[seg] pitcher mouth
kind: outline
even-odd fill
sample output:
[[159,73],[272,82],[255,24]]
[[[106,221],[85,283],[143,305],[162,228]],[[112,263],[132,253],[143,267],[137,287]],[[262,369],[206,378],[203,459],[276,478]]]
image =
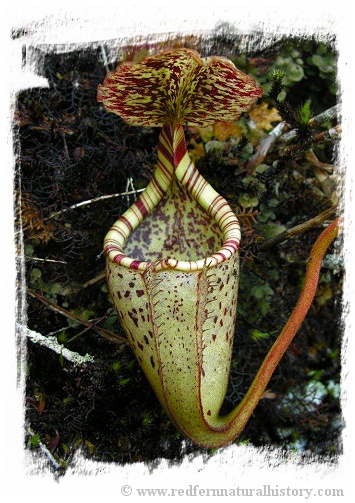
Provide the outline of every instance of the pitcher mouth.
[[171,269],[178,271],[187,272],[200,271],[206,267],[211,268],[227,260],[237,252],[239,246],[240,238],[239,224],[237,219],[231,217],[226,225],[225,240],[222,247],[215,253],[206,257],[196,260],[190,261],[173,258],[166,258],[155,261],[141,261],[126,255],[123,251],[125,243],[128,237],[124,237],[125,218],[121,217],[113,226],[106,236],[104,246],[105,252],[109,259],[114,263],[119,264],[127,268],[134,269],[143,272],[152,267],[155,272],[162,270]]
[[[106,236],[104,242],[104,250],[110,261],[131,269],[142,271],[152,268],[156,271],[168,269],[185,272],[200,271],[205,267],[211,268],[227,260],[237,252],[241,238],[239,221],[227,202],[204,178],[195,167],[187,151],[183,128],[180,126],[174,129],[167,126],[162,129],[159,140],[157,168],[152,179],[144,191],[137,200],[114,224]],[[160,221],[154,223],[141,238],[137,248],[138,253],[125,253],[126,243],[141,223],[143,228],[155,210],[155,217],[160,211]],[[194,253],[190,260],[183,259],[191,253],[178,253],[174,247],[167,249],[164,239],[164,232],[177,241],[181,238],[187,242],[190,238],[194,243]],[[159,235],[157,239],[161,245],[160,250],[164,251],[165,257],[153,252],[154,260],[144,260],[145,255],[151,255],[151,250],[144,242],[150,239],[154,233]]]
[[[194,260],[184,260],[172,257],[158,259],[156,260],[140,260],[124,253],[125,246],[129,237],[144,219],[147,214],[143,208],[146,208],[144,201],[149,197],[150,185],[140,197],[114,224],[106,236],[104,242],[104,250],[109,260],[124,267],[144,272],[151,267],[155,272],[168,269],[185,272],[202,271],[205,267],[209,268],[214,267],[227,260],[237,252],[241,238],[239,222],[236,216],[224,198],[218,194],[209,186],[215,194],[211,204],[214,209],[214,214],[210,213],[211,223],[216,223],[222,233],[223,245],[217,251],[200,259]],[[132,215],[135,215],[136,219],[132,219]],[[201,235],[201,241],[205,237]],[[155,205],[159,204],[159,199]]]

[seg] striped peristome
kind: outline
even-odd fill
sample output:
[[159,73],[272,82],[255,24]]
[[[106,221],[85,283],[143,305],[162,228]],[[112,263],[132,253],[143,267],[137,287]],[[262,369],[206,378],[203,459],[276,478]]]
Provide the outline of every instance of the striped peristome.
[[[127,239],[149,213],[151,213],[168,192],[169,187],[173,184],[177,184],[190,195],[220,229],[223,236],[223,243],[220,249],[209,255],[196,260],[178,260],[172,257],[162,256],[153,266],[154,270],[170,268],[182,271],[189,271],[202,270],[204,266],[211,267],[229,258],[238,248],[240,240],[240,228],[238,220],[225,199],[212,188],[197,170],[188,154],[183,129],[181,125],[174,129],[170,126],[163,126],[159,139],[157,167],[153,178],[144,191],[137,200],[114,224],[106,236],[104,244],[105,251],[110,260],[121,265],[143,271],[152,266],[152,262],[148,260],[138,260],[125,254],[124,250]],[[202,241],[205,236],[201,236]]]
[[102,102],[106,110],[117,114],[129,124],[135,126],[162,126],[168,123],[174,127],[179,124],[183,125],[204,126],[221,121],[237,121],[243,112],[250,110],[262,93],[262,88],[257,86],[254,79],[236,68],[228,58],[214,56],[203,58],[194,50],[182,48],[174,51],[168,51],[146,58],[139,63],[124,62],[119,64],[115,71],[108,73],[103,84],[98,87],[97,101]]

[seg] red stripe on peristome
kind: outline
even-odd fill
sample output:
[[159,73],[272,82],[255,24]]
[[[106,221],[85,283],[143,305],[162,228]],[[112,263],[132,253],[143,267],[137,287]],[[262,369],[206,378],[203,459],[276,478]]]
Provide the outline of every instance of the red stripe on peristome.
[[[163,193],[162,189],[160,185],[154,177],[151,181],[153,188],[152,192],[158,195],[159,199],[161,198]],[[146,191],[144,192],[146,200],[149,207],[149,211],[153,208],[155,207],[155,203],[151,196],[150,191]]]
[[135,260],[130,264],[130,268],[136,270],[138,270],[141,263],[141,261]]
[[164,268],[169,267],[173,268],[171,269],[176,269],[176,268],[178,265],[179,261],[175,259],[173,260],[175,261],[174,265],[171,265],[169,261],[169,259],[168,259],[164,261]]
[[234,246],[229,246],[225,244],[224,243],[223,250],[224,250],[228,251],[230,255],[230,256],[234,254],[237,250],[238,249]]
[[225,254],[224,256],[224,253],[220,251],[218,252],[213,254],[213,257],[221,256],[224,262],[227,258]]
[[144,202],[142,197],[139,197],[134,204],[141,214],[141,215],[143,218],[148,214],[149,210],[149,208],[147,208]]
[[197,179],[201,185],[200,186],[198,189],[197,191],[196,189],[195,196],[196,200],[200,200],[199,199],[205,188],[208,184],[208,182],[201,177],[200,173]]
[[[166,148],[161,141],[159,141],[158,146],[158,157],[159,155],[159,154],[163,156],[165,161],[166,162],[162,161],[163,164],[167,163],[173,165],[174,161],[174,159],[171,151]],[[169,140],[167,140],[168,145],[169,144]]]
[[195,189],[198,184],[200,181],[200,175],[199,173],[192,163],[190,163],[192,171],[192,173],[189,179],[187,186],[188,186],[191,193],[196,193]]
[[141,212],[138,206],[137,206],[135,202],[130,208],[130,209],[134,214],[139,222],[141,222],[143,219],[142,213]]
[[[173,156],[173,134],[172,127],[169,125],[164,125],[160,134],[160,137],[158,146],[158,150],[162,147],[165,151],[169,152],[169,156]],[[164,146],[164,141],[167,145],[167,147]]]
[[127,256],[123,254],[118,254],[114,256],[113,261],[116,263],[120,264],[121,260]]
[[108,244],[104,246],[106,254],[107,253],[109,253],[113,251],[117,251],[121,253],[122,251],[121,247],[120,247],[116,245],[112,245]]
[[[218,223],[223,230],[227,229],[230,225],[231,223],[235,225],[236,221],[235,215],[232,210],[231,210],[224,212],[220,217]],[[227,202],[225,203],[228,207],[229,206]],[[222,208],[224,206],[221,206],[221,210]],[[230,221],[225,221],[228,220]]]
[[[180,163],[183,158],[187,152],[186,142],[185,140],[185,136],[186,135],[182,134],[174,150],[174,167],[176,168]],[[179,129],[178,129],[175,134],[179,136],[180,131]],[[178,127],[181,128],[181,126]]]
[[229,239],[225,241],[223,245],[224,247],[226,246],[230,246],[234,248],[234,249],[238,249],[238,248],[240,244],[238,240],[234,239]]
[[128,227],[131,232],[133,229],[133,227],[127,218],[123,215],[118,219],[121,221]]
[[240,235],[240,228],[235,221],[229,221],[231,222],[227,223],[223,229],[224,234],[229,235],[235,235],[237,231]]
[[[218,220],[217,222],[220,227],[220,228],[224,229],[226,227],[223,227],[223,221],[224,221],[229,218],[230,218],[231,215],[234,216],[234,213],[229,209],[226,210],[228,211],[223,211],[223,208],[228,207],[226,208],[230,208],[228,203],[225,200],[219,207],[217,212],[216,215],[217,216],[217,213],[222,213],[218,218]],[[229,222],[228,222],[224,224],[224,226],[228,225]]]
[[[189,192],[192,192],[194,186],[199,177],[199,174],[193,164],[192,165],[191,161],[188,167],[185,171],[184,174],[181,179],[181,184],[182,184],[187,188],[188,188]],[[195,180],[193,180],[194,178],[195,176]]]
[[171,171],[173,171],[168,168],[169,165],[172,166],[167,160],[165,164],[164,162],[165,158],[164,159],[160,158],[159,160],[158,158],[158,166],[159,170],[167,181],[169,185],[171,178]]
[[[240,229],[240,225],[239,221],[236,216],[234,212],[231,210],[229,213],[229,215],[233,217],[230,221],[225,224],[225,227],[226,229],[231,226],[235,226],[239,229]],[[227,212],[226,215],[228,214]]]
[[[165,192],[161,185],[159,183],[156,178],[153,178],[151,182],[153,185],[153,192],[158,195],[158,196],[160,200],[165,193]],[[154,208],[155,204],[155,203],[149,193],[147,191],[147,198],[148,196]]]
[[[213,217],[215,217],[219,211],[220,210],[219,201],[221,201],[227,204],[223,197],[219,195],[217,195],[213,201],[211,203],[208,209],[208,213]],[[222,203],[222,205],[221,208],[223,205]]]
[[121,235],[124,240],[126,240],[128,236],[128,234],[124,233],[124,231],[119,227],[115,225],[113,225],[111,229],[111,230],[116,232]]

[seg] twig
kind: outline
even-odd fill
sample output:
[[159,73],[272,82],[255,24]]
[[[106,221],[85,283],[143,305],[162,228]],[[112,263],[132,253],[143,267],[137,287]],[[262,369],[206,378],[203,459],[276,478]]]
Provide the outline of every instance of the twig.
[[314,142],[315,144],[320,143],[324,141],[334,140],[339,139],[342,131],[342,129],[340,125],[336,125],[335,127],[331,128],[330,129],[317,134],[314,138]]
[[128,341],[123,337],[117,335],[103,328],[99,327],[94,324],[84,320],[70,312],[59,306],[51,302],[47,299],[41,295],[37,293],[31,289],[27,289],[28,294],[34,298],[40,301],[53,310],[80,324],[81,324],[95,331],[100,335],[106,338],[111,341],[123,343],[127,345]]
[[[88,331],[91,330],[91,327],[84,327],[80,332],[73,336],[72,336],[68,342],[72,343],[72,342],[80,337]],[[91,323],[97,325],[95,324],[99,323],[107,318],[107,315],[95,320],[95,323]]]
[[341,105],[337,104],[314,117],[310,119],[310,124],[311,126],[315,126],[320,125],[330,120],[337,118],[340,113],[340,106]]
[[100,197],[78,203],[54,213],[42,219],[44,221],[58,216],[70,210],[75,209],[79,207],[93,203],[107,199],[118,197],[128,196],[131,195],[139,193],[144,191],[146,189],[142,188],[144,189],[140,189],[128,191],[121,193],[107,195],[101,196]]
[[100,131],[99,130],[96,134],[102,138],[108,143],[118,150],[121,151],[125,149],[125,147],[120,145],[119,145],[106,135]]
[[108,63],[105,47],[102,44],[100,47],[104,65],[107,72],[111,71],[110,70]]
[[249,175],[253,174],[258,166],[262,163],[271,147],[282,134],[286,126],[286,122],[280,122],[260,143],[256,152],[249,160],[246,168]]
[[[42,452],[46,455],[49,460],[53,465],[56,469],[58,469],[62,468],[62,465],[55,460],[55,459],[47,447],[38,439],[38,446]],[[31,428],[28,428],[28,432],[32,437],[36,435],[35,434]]]
[[[340,105],[335,105],[335,106],[310,119],[309,124],[313,127],[323,124],[323,123],[336,118],[339,114],[340,110]],[[281,136],[280,141],[282,143],[288,142],[296,136],[297,134],[296,130],[292,130]]]
[[281,243],[292,237],[296,235],[301,234],[316,226],[321,224],[336,211],[336,206],[333,206],[315,217],[309,220],[290,229],[284,231],[269,239],[265,241],[260,245],[260,249],[264,250]]
[[63,131],[61,134],[63,140],[64,150],[65,155],[66,159],[70,162],[70,158],[68,149],[66,141],[65,133]]
[[107,272],[103,271],[95,277],[88,281],[82,285],[82,288],[86,288],[105,278]]
[[47,348],[52,350],[74,364],[75,365],[80,365],[87,362],[94,362],[94,359],[91,355],[87,354],[83,356],[76,352],[70,350],[66,348],[58,342],[57,337],[53,336],[44,336],[41,334],[28,328],[18,324],[20,331],[25,333],[25,335],[35,343],[39,344]]
[[[132,191],[136,191],[135,190],[133,183],[133,178],[131,177],[127,179],[126,186],[126,194],[127,192],[128,194],[130,187]],[[127,195],[126,198],[127,205],[129,205],[130,204],[129,195]]]
[[44,262],[58,263],[63,264],[67,264],[67,262],[59,260],[50,259],[46,259],[35,257],[25,256],[25,259],[28,260]]
[[306,153],[306,158],[309,163],[316,168],[326,172],[329,173],[333,173],[334,169],[334,166],[326,163],[321,162],[314,153],[312,149]]

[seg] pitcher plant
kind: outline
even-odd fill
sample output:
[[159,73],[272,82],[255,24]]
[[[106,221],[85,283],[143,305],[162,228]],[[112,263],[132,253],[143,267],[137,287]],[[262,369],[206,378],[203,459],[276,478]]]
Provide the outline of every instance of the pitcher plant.
[[201,447],[216,448],[230,443],[240,434],[262,395],[276,367],[300,326],[315,295],[323,254],[337,234],[338,221],[333,222],[321,235],[312,249],[304,286],[296,308],[262,364],[249,390],[239,405],[225,417],[219,415],[228,385],[238,296],[240,226],[236,216],[225,199],[218,194],[196,169],[187,151],[183,125],[204,126],[222,121],[237,121],[242,113],[250,110],[262,94],[262,88],[255,85],[254,79],[237,69],[232,62],[223,57],[201,58],[196,51],[183,48],[148,57],[139,63],[124,62],[106,76],[103,85],[99,85],[97,97],[107,111],[115,113],[132,126],[162,127],[158,145],[158,162],[153,178],[138,199],[114,224],[105,237],[104,248],[107,259],[107,277],[110,292],[121,323],[136,357],[162,406],[179,431]]

